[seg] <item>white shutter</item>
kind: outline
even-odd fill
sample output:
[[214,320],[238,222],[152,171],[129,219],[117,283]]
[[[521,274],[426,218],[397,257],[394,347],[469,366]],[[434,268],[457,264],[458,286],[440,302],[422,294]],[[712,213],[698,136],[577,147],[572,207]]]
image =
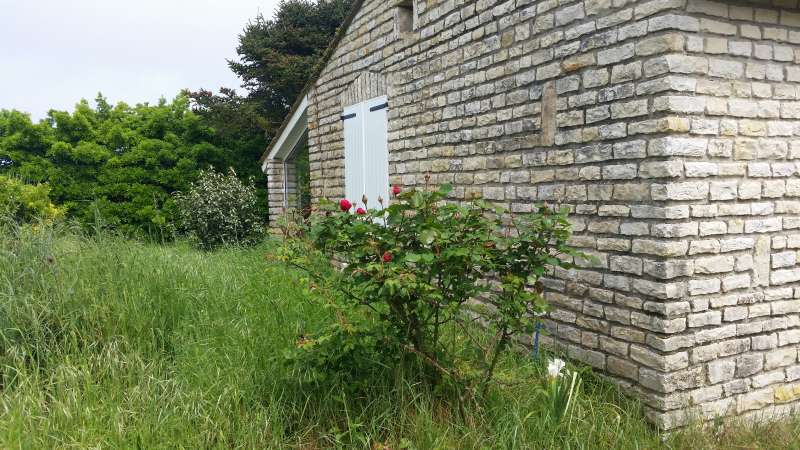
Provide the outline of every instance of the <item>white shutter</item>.
[[351,106],[345,107],[342,114],[344,133],[345,155],[345,197],[355,204],[359,202],[364,191],[364,183],[363,168],[364,164],[363,147],[363,116],[361,103]]
[[361,206],[362,195],[368,196],[368,208],[379,208],[378,197],[383,197],[385,206],[389,200],[387,105],[387,97],[378,97],[361,103],[345,107],[342,114],[344,133],[345,155],[345,197],[356,205]]
[[377,200],[380,195],[384,200],[384,205],[388,204],[389,194],[388,154],[387,115],[387,97],[378,97],[364,103],[364,165],[365,193],[369,199],[369,208],[381,208]]

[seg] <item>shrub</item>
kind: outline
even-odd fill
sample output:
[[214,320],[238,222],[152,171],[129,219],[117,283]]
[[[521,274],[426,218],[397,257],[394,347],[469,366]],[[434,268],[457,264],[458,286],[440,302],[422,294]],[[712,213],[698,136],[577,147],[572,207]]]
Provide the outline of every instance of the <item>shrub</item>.
[[[394,186],[395,197],[388,207],[368,210],[344,199],[337,204],[326,202],[308,220],[284,225],[285,241],[278,258],[306,273],[310,293],[334,310],[337,323],[306,338],[289,361],[314,362],[310,370],[321,373],[338,369],[342,351],[331,352],[329,343],[333,341],[345,349],[365,346],[365,336],[375,336],[370,343],[376,364],[397,359],[414,362],[433,385],[446,381],[463,393],[484,393],[491,381],[499,358],[516,336],[531,332],[547,306],[541,294],[543,288],[539,278],[555,267],[569,268],[580,254],[566,245],[571,232],[565,210],[557,211],[545,205],[538,205],[532,214],[517,216],[480,200],[457,204],[445,201],[451,189],[448,184],[435,189],[401,191]],[[484,340],[471,323],[479,319],[489,329],[491,338]],[[350,342],[343,342],[342,328],[349,330]],[[308,352],[318,352],[317,357],[309,357]]]
[[188,192],[175,194],[180,224],[183,230],[202,248],[212,248],[227,244],[251,244],[257,242],[263,235],[264,230],[257,206],[256,190],[251,179],[249,183],[242,182],[231,168],[227,175],[216,172],[211,168],[206,171],[201,171],[198,180],[192,183]]
[[38,184],[34,185],[26,184],[17,179],[0,175],[0,216],[10,217],[17,222],[33,222],[39,220],[51,221],[64,215],[64,210],[56,207],[49,198],[50,189],[47,184]]

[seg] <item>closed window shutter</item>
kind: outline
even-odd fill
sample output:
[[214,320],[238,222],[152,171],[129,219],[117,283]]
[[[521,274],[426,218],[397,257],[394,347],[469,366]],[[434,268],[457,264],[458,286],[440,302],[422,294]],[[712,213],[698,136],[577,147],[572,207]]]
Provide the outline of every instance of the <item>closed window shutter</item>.
[[373,208],[381,208],[377,200],[379,196],[383,198],[385,206],[389,200],[388,153],[387,116],[386,97],[381,97],[364,102],[364,123],[363,127],[365,135],[364,142],[364,159],[365,193],[369,200],[368,207]]
[[387,106],[386,97],[378,97],[358,104],[345,107],[341,117],[343,121],[345,152],[345,192],[346,198],[360,205],[363,194],[368,196],[368,208],[380,208],[378,201],[379,196],[383,198],[385,207],[389,199]]
[[344,108],[342,116],[344,132],[345,154],[345,197],[355,203],[359,201],[364,191],[364,173],[363,169],[364,163],[363,142],[363,116],[361,103]]

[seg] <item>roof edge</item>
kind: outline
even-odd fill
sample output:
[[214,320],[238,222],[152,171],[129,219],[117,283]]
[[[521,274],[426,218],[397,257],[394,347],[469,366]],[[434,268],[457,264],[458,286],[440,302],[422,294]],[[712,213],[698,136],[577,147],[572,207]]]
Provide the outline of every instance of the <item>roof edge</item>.
[[308,128],[307,113],[306,115],[308,105],[307,96],[303,96],[300,102],[291,115],[287,117],[281,133],[277,135],[274,143],[265,157],[262,157],[261,164],[263,172],[266,161],[272,159],[286,159]]
[[331,42],[315,66],[305,86],[296,99],[288,112],[281,125],[258,161],[260,166],[268,158],[280,138],[284,133],[296,111],[307,97],[309,92],[330,60],[335,50],[338,46],[365,0],[354,0],[349,13],[337,30]]

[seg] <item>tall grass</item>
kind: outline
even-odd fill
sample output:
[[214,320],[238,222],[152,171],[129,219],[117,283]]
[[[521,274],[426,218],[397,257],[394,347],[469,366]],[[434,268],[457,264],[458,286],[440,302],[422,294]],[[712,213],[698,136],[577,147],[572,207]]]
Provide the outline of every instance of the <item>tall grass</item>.
[[90,237],[67,227],[4,226],[0,231],[0,423],[0,448],[385,448],[588,448],[650,448],[691,445],[694,439],[705,439],[707,449],[723,441],[707,434],[681,435],[666,443],[641,419],[640,406],[588,372],[571,418],[560,423],[546,420],[547,407],[536,393],[545,369],[522,352],[509,356],[501,365],[499,378],[512,381],[493,390],[482,405],[470,405],[463,420],[451,403],[408,380],[414,379],[388,370],[362,395],[353,399],[335,386],[301,386],[291,368],[283,363],[283,352],[327,320],[325,311],[307,300],[281,269],[266,271],[263,259],[271,245],[200,252],[180,243],[163,246],[133,242],[102,233]]

